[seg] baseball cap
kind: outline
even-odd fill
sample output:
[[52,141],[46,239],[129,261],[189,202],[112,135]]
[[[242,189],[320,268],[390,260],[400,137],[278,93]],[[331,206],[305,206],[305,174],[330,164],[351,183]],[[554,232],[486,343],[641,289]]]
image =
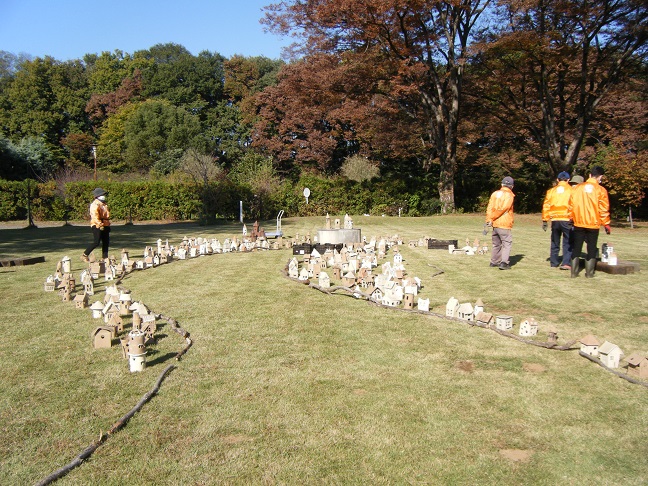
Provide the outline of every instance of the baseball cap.
[[508,176],[506,176],[502,181],[502,186],[513,187],[514,185],[514,180],[512,177]]
[[96,198],[107,194],[107,192],[103,190],[104,189],[98,187],[93,190],[93,196]]
[[570,178],[570,174],[567,172],[563,171],[558,174],[557,179],[563,181],[568,181]]
[[570,183],[580,184],[584,182],[584,178],[582,176],[578,175],[575,175],[571,178]]

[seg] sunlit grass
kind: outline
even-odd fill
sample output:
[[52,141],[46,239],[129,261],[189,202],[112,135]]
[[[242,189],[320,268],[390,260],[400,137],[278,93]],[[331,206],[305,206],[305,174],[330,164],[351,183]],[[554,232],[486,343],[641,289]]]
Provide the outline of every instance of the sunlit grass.
[[[489,331],[442,319],[379,308],[343,295],[328,296],[282,277],[281,271],[292,254],[285,250],[260,253],[216,255],[183,261],[131,274],[122,284],[154,311],[174,318],[190,333],[195,344],[164,383],[159,394],[85,463],[59,482],[63,484],[198,484],[318,483],[571,484],[588,482],[638,484],[648,481],[646,433],[648,422],[648,390],[615,377],[571,351],[561,352],[530,346]],[[0,383],[0,484],[32,484],[68,462],[133,407],[184,343],[166,324],[160,328],[158,345],[150,347],[149,368],[131,375],[119,349],[92,350],[90,334],[96,324],[89,314],[43,290],[43,282],[62,256],[71,255],[75,273],[81,270],[80,254],[90,235],[84,226],[0,231],[0,255],[46,255],[46,264],[0,269],[0,321],[4,327],[0,356],[4,376]],[[598,273],[595,279],[570,279],[567,273],[548,267],[549,236],[541,230],[538,216],[519,216],[514,229],[514,268],[506,273],[488,267],[487,256],[458,256],[439,250],[402,248],[406,269],[423,280],[422,297],[430,297],[432,310],[442,312],[450,295],[472,303],[480,296],[489,312],[513,314],[516,325],[528,315],[558,328],[560,343],[591,333],[616,343],[627,353],[648,350],[645,274],[617,276]],[[482,240],[482,215],[460,215],[451,217],[411,218],[353,217],[365,236],[399,234],[406,241],[424,237]],[[125,246],[136,256],[160,237],[176,244],[185,235],[223,238],[238,233],[238,225],[210,227],[179,224],[116,226],[113,232],[113,254]],[[615,246],[621,258],[648,265],[647,229],[614,228],[611,237],[600,236]],[[324,218],[284,219],[285,233],[316,234]],[[500,454],[511,449],[526,451],[529,459],[516,462]]]

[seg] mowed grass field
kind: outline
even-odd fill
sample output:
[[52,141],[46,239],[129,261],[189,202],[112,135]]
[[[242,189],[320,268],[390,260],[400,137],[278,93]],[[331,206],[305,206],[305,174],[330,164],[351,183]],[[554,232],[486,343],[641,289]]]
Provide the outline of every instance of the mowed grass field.
[[[629,383],[578,355],[578,350],[560,351],[532,346],[465,323],[378,307],[345,295],[327,295],[285,278],[281,273],[292,254],[290,250],[204,256],[130,274],[121,284],[154,312],[175,318],[195,342],[149,403],[79,467],[60,480],[58,484],[499,484],[647,484],[648,478],[648,388]],[[185,342],[160,320],[157,345],[150,346],[145,371],[131,374],[119,348],[94,350],[89,336],[99,322],[42,286],[60,258],[70,256],[77,279],[83,267],[79,257],[90,237],[87,226],[0,229],[0,256],[45,256],[47,262],[29,266],[0,268],[0,428],[0,484],[34,484],[73,459],[140,400]],[[431,310],[442,313],[450,296],[473,304],[480,297],[488,313],[513,315],[516,333],[520,320],[532,316],[540,322],[539,340],[545,340],[547,325],[559,330],[559,345],[590,333],[620,346],[626,356],[638,351],[648,354],[648,226],[614,227],[612,235],[601,234],[599,242],[614,245],[620,259],[638,262],[643,272],[619,277],[598,272],[595,279],[569,279],[569,273],[548,267],[549,234],[542,231],[539,215],[516,215],[511,272],[488,267],[488,256],[449,255],[448,251],[401,247],[407,272],[422,279],[421,297],[431,299]],[[442,239],[482,239],[482,214],[422,218],[353,217],[365,237],[399,234],[405,242],[427,236]],[[137,259],[160,238],[177,245],[185,235],[224,239],[241,233],[238,224],[207,227],[185,224],[113,226],[111,253],[118,257],[124,247]],[[285,234],[314,234],[325,222],[323,218],[283,218]],[[104,281],[98,280],[96,298],[103,298]],[[273,231],[274,220],[263,225]]]

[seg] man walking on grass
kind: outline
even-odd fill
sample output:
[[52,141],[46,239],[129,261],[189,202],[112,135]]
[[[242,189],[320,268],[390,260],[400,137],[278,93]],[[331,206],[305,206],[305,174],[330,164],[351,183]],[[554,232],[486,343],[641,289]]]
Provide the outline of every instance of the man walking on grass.
[[490,267],[497,267],[501,270],[506,270],[510,269],[510,264],[509,259],[512,246],[512,228],[514,219],[513,210],[514,195],[512,189],[514,185],[513,177],[507,176],[502,181],[501,188],[493,193],[490,197],[487,209],[486,218],[486,225],[493,227],[492,238],[492,249]]
[[571,277],[577,277],[579,269],[579,260],[584,241],[587,245],[587,251],[585,264],[586,278],[593,278],[595,274],[597,250],[597,244],[600,226],[604,226],[606,233],[610,235],[610,208],[607,190],[600,185],[604,172],[603,168],[596,166],[591,169],[589,179],[583,183],[573,187],[569,203],[568,214],[574,225],[574,240],[571,267]]
[[93,192],[94,199],[90,206],[89,211],[91,219],[90,223],[93,236],[93,241],[84,252],[81,257],[84,262],[88,262],[90,253],[101,244],[102,248],[102,259],[108,259],[110,231],[110,213],[106,202],[106,197],[108,193],[101,188],[95,188]]
[[[569,218],[568,209],[569,200],[572,192],[572,188],[569,184],[570,177],[569,173],[563,171],[558,174],[557,179],[557,184],[547,191],[542,210],[543,230],[546,231],[549,221],[551,225],[550,267],[558,267],[562,270],[570,270],[573,239],[573,226]],[[561,239],[562,237],[562,265],[559,256]]]

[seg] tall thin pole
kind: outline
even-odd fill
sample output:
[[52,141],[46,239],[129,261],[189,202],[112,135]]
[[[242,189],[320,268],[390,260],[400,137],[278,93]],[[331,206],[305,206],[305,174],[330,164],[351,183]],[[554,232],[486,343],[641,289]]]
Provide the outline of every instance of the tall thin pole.
[[94,161],[94,180],[97,181],[97,153],[96,146],[94,145],[92,146],[92,150]]
[[27,199],[28,221],[28,227],[31,228],[35,227],[35,226],[32,215],[31,206],[31,183],[30,179],[27,179]]

